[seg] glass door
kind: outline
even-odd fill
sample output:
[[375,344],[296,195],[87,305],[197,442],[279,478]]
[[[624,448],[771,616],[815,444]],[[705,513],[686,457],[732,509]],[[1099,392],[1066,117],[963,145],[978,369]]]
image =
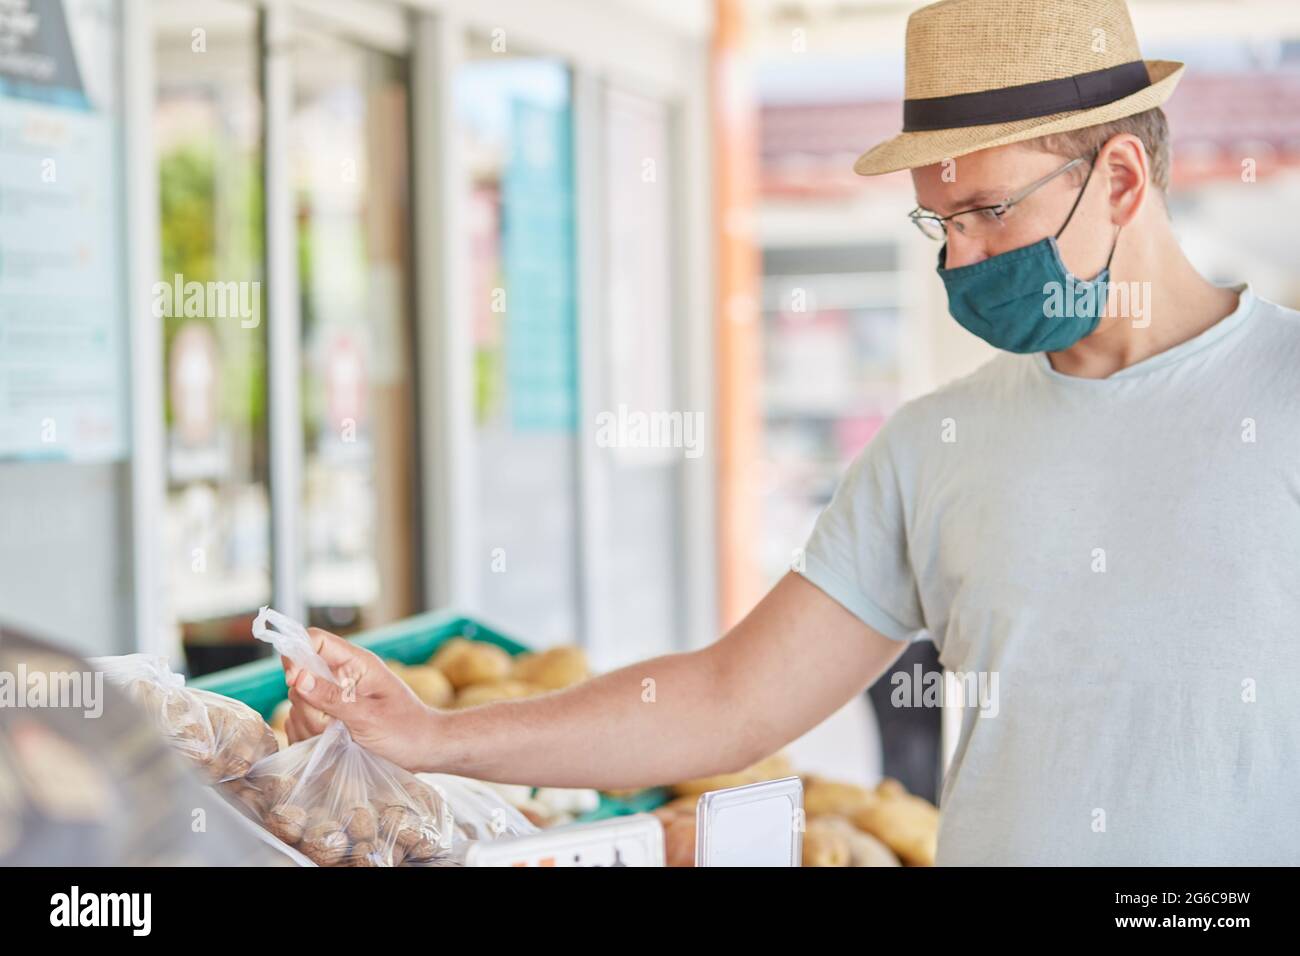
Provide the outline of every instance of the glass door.
[[163,523],[167,613],[181,637],[191,674],[200,674],[259,656],[262,647],[250,638],[250,624],[259,606],[271,601],[266,342],[262,205],[263,110],[259,84],[260,48],[257,9],[231,0],[197,0],[183,12],[168,4],[156,4],[156,80],[154,130],[159,180],[161,264],[153,311],[164,328],[166,502]]
[[408,66],[406,58],[363,46],[319,28],[296,28],[292,56],[294,103],[289,135],[298,236],[304,453],[302,515],[304,565],[301,582],[310,623],[340,633],[372,628],[418,611],[418,521],[416,511],[416,416],[410,238]]
[[532,644],[545,645],[578,639],[578,493],[575,438],[578,405],[571,87],[569,68],[555,60],[490,52],[489,45],[472,43],[472,57],[459,69],[455,87],[456,121],[467,170],[471,320],[475,354],[475,432],[479,541],[471,560],[478,566],[482,610],[490,622]]

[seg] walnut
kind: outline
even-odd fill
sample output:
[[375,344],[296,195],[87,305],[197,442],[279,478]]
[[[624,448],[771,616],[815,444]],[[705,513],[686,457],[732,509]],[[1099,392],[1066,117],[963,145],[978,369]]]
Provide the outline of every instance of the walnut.
[[270,832],[285,843],[292,845],[299,843],[303,839],[307,818],[307,813],[303,808],[289,804],[273,807],[267,815],[267,827]]

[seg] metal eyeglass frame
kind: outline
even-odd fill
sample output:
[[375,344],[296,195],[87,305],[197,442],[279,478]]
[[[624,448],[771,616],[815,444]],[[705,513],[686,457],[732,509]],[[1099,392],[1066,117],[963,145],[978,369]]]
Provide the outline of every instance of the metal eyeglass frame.
[[[1076,158],[1010,196],[1000,203],[961,210],[947,216],[939,216],[918,206],[909,214],[909,218],[926,237],[934,241],[943,241],[947,235],[947,222],[970,213],[986,212],[992,215],[992,222],[1001,223],[1002,216],[1008,211],[1044,185],[1066,172],[1088,162],[1085,158]],[[940,235],[933,235],[926,230],[923,220],[938,224]],[[960,233],[965,231],[959,222],[953,222]]]

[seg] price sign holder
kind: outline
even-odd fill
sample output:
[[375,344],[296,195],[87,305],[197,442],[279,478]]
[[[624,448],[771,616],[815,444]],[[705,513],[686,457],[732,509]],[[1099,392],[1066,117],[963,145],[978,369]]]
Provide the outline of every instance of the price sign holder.
[[802,859],[803,784],[798,776],[703,793],[697,806],[696,867],[745,866],[799,867]]
[[665,865],[663,829],[658,819],[648,814],[637,814],[585,824],[572,825],[518,837],[474,844],[467,853],[466,865],[482,867],[573,867],[640,866],[661,867]]

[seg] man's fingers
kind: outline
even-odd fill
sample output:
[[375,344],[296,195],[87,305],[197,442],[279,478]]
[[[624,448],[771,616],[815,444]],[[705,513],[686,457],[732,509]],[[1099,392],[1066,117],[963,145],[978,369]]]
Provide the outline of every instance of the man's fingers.
[[328,715],[311,704],[296,689],[291,687],[288,694],[289,700],[293,706],[290,713],[291,719],[298,719],[309,729],[314,729],[319,733],[330,720]]
[[339,709],[342,704],[342,689],[339,685],[319,678],[303,668],[292,686],[291,695],[295,694],[305,703],[329,716],[338,716]]
[[361,656],[359,649],[343,638],[318,628],[310,628],[308,632],[315,649],[334,672],[340,668]]

